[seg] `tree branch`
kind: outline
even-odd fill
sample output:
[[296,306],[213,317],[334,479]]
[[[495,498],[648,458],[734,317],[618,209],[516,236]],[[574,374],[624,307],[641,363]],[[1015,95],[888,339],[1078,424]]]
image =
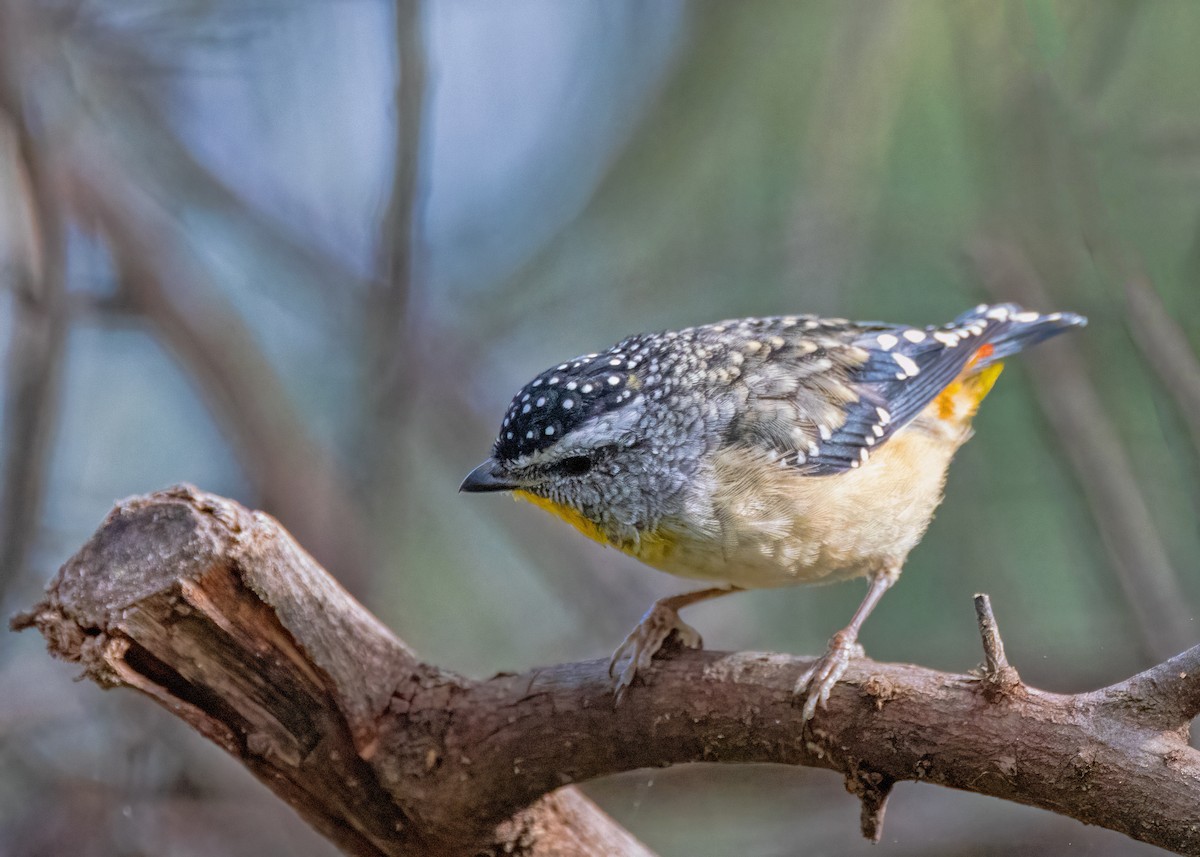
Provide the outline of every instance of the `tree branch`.
[[791,690],[809,659],[762,653],[683,652],[659,663],[615,710],[604,660],[562,664],[477,682],[424,663],[353,600],[269,517],[185,486],[123,502],[51,583],[46,598],[13,626],[38,626],[55,655],[84,664],[85,674],[106,686],[130,686],[152,697],[221,745],[346,852],[354,855],[467,854],[647,854],[586,799],[562,785],[620,771],[701,761],[797,764],[839,770],[863,803],[863,832],[878,837],[887,795],[896,781],[921,780],[1037,806],[1182,853],[1200,855],[1200,753],[1187,745],[1188,723],[1200,708],[1200,646],[1113,687],[1073,697],[1047,693],[1012,682],[1006,694],[989,693],[989,677],[1005,674],[998,631],[988,611],[980,611],[990,656],[984,679],[858,659],[808,729],[803,729]]

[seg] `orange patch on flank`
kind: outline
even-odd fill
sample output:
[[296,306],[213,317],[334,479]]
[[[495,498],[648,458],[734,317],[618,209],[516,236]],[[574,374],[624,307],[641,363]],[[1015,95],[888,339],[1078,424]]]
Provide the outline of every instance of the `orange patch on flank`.
[[944,389],[935,400],[939,418],[947,420],[952,419],[968,419],[974,415],[983,399],[987,396],[1003,368],[1003,363],[997,363],[977,372],[973,368],[981,361],[991,356],[994,352],[993,344],[985,344],[974,353],[959,376]]

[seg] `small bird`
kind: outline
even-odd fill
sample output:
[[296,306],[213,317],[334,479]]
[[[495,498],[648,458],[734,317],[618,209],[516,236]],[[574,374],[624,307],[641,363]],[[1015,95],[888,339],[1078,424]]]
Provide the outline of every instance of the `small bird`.
[[569,359],[538,375],[516,394],[503,420],[490,457],[466,476],[461,492],[509,491],[567,521],[588,536],[672,575],[706,581],[709,587],[656,601],[612,655],[609,668],[618,702],[673,632],[685,646],[700,648],[701,636],[677,612],[691,604],[743,589],[821,583],[866,576],[869,590],[847,626],[833,635],[824,654],[799,678],[794,691],[806,723],[822,707],[852,658],[863,655],[857,638],[864,621],[900,574],[907,555],[921,540],[941,499],[950,458],[972,434],[971,420],[1002,370],[1002,359],[1065,330],[1087,324],[1084,317],[1064,311],[1041,315],[1012,304],[980,305],[943,326],[917,327],[802,315],[743,319],[630,337],[606,350]]

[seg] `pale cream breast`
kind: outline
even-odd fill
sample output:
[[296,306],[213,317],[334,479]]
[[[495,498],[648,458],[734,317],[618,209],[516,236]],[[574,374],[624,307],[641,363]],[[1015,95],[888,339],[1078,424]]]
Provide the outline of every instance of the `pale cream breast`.
[[695,505],[687,516],[693,523],[686,534],[671,535],[672,522],[666,522],[666,541],[675,547],[656,557],[644,557],[653,566],[680,576],[723,581],[745,587],[769,587],[840,580],[869,573],[891,563],[898,567],[923,535],[941,498],[950,459],[970,432],[964,423],[953,425],[936,418],[920,418],[897,433],[862,466],[833,476],[809,476],[778,461],[768,450],[733,446],[715,453],[709,471],[699,477],[708,485],[695,495]]

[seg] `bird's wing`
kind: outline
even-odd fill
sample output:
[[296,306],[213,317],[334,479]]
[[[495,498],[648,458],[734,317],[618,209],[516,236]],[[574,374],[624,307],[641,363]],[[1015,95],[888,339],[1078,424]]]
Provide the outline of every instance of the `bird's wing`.
[[1083,321],[1069,314],[1038,315],[1013,305],[981,306],[940,327],[917,328],[894,325],[813,320],[805,327],[757,331],[755,340],[778,344],[760,363],[747,358],[742,380],[748,401],[730,430],[730,440],[768,445],[787,464],[815,476],[835,474],[861,465],[898,431],[910,422],[968,367],[975,368]]

